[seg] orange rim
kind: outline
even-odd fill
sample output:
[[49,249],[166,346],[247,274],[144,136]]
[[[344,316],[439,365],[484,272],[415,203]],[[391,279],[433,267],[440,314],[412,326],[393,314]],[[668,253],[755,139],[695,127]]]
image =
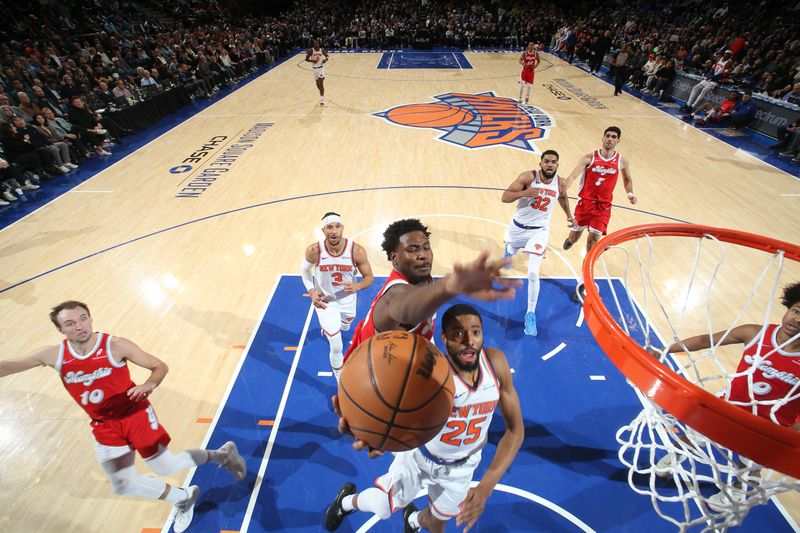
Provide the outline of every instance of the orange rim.
[[773,423],[726,402],[690,382],[657,361],[623,331],[611,315],[600,298],[593,276],[595,261],[609,247],[647,235],[651,237],[672,236],[701,238],[705,235],[712,235],[721,241],[752,248],[774,254],[782,250],[786,258],[800,263],[800,246],[758,235],[727,229],[685,224],[648,224],[623,229],[601,239],[589,252],[583,266],[585,285],[584,311],[586,323],[600,346],[621,372],[650,399],[681,421],[716,442],[762,465],[800,479],[800,433]]

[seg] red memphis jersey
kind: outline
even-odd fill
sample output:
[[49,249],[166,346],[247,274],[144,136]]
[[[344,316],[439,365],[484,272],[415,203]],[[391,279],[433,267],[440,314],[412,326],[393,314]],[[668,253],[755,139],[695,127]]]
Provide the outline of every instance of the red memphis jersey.
[[583,199],[610,204],[613,200],[613,192],[620,173],[620,154],[616,153],[608,160],[602,157],[599,150],[593,152],[591,164],[585,169],[579,190],[579,197]]
[[[737,376],[731,381],[729,401],[750,405],[753,401],[759,402],[756,407],[758,416],[772,421],[771,413],[774,403],[760,403],[781,400],[790,394],[800,378],[800,353],[786,351],[778,348],[779,344],[776,337],[779,325],[773,324],[768,326],[745,347],[742,358],[737,368]],[[781,426],[792,426],[797,420],[800,413],[800,398],[795,398],[776,410],[774,416]],[[747,383],[750,379],[748,374],[755,362],[757,366],[752,372],[752,387]],[[758,355],[764,358],[757,362],[753,358]],[[752,410],[749,405],[742,405],[746,410]]]
[[94,420],[99,420],[119,418],[149,406],[148,400],[131,401],[126,392],[135,385],[130,376],[126,362],[117,363],[112,357],[110,345],[111,335],[98,332],[96,344],[90,353],[84,356],[76,354],[72,349],[67,339],[63,340],[60,347],[56,368],[60,375],[64,386],[72,397],[87,413]]
[[[354,332],[353,338],[347,351],[344,356],[345,361],[356,348],[356,347],[367,339],[381,332],[377,331],[373,322],[373,309],[377,303],[390,287],[400,284],[408,284],[410,283],[405,276],[393,269],[382,288],[371,304],[366,317],[358,323]],[[435,315],[407,331],[418,334],[431,341],[433,335],[435,320]]]
[[538,52],[535,51],[531,53],[526,51],[523,57],[523,70],[534,70],[536,60],[538,56]]

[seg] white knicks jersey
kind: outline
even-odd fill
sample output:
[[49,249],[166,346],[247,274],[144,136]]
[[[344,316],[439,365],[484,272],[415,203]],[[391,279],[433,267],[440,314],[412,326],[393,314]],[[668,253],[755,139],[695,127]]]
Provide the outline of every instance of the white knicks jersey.
[[353,253],[353,242],[345,238],[345,245],[340,255],[332,255],[328,250],[324,240],[318,242],[318,259],[313,275],[314,287],[316,291],[331,300],[338,300],[352,295],[347,293],[344,288],[346,282],[355,283],[356,268]]
[[480,356],[480,375],[477,387],[473,388],[461,379],[455,368],[453,368],[455,389],[454,404],[449,419],[437,436],[424,445],[431,454],[444,460],[460,460],[475,453],[485,446],[491,421],[500,396],[499,384],[485,351],[482,349]]
[[538,192],[532,197],[525,197],[517,199],[517,204],[513,219],[521,225],[531,227],[549,227],[551,218],[558,199],[559,192],[558,175],[554,176],[550,183],[546,183],[541,180],[541,175],[539,170],[533,170],[533,180],[529,187],[534,189]]

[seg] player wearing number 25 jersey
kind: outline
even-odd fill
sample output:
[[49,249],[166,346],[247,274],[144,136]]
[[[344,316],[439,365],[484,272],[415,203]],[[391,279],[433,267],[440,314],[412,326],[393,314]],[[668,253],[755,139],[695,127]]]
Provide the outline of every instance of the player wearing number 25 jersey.
[[549,237],[552,216],[557,200],[570,223],[574,223],[570,214],[562,181],[557,174],[559,155],[555,150],[547,150],[542,154],[539,168],[524,172],[504,191],[501,200],[505,203],[516,202],[516,209],[508,227],[505,238],[505,256],[514,255],[521,251],[528,256],[528,301],[525,319],[525,333],[533,336],[537,335],[535,314],[540,288],[539,273]]
[[[192,521],[194,505],[201,491],[197,485],[184,488],[169,485],[160,479],[138,474],[135,467],[135,451],[140,454],[151,469],[159,475],[168,475],[184,469],[211,463],[219,464],[240,481],[246,474],[246,465],[232,440],[215,450],[191,449],[175,454],[168,449],[169,435],[159,422],[148,398],[167,374],[168,369],[165,363],[127,339],[93,331],[91,316],[87,305],[77,301],[66,301],[54,307],[50,314],[51,321],[66,338],[57,345],[44,347],[18,359],[0,360],[0,378],[44,365],[55,368],[69,394],[89,416],[95,440],[95,453],[116,494],[170,501],[174,506],[172,529],[178,533],[185,531]],[[138,386],[132,381],[127,366],[128,361],[151,371],[148,379]]]
[[[345,515],[357,510],[373,513],[386,520],[397,509],[404,508],[405,531],[417,531],[420,527],[430,531],[444,531],[444,525],[451,517],[457,517],[457,525],[472,527],[482,512],[489,496],[514,459],[524,439],[524,430],[519,401],[505,355],[499,350],[483,347],[482,321],[477,311],[469,305],[458,304],[449,308],[442,317],[442,340],[455,377],[455,397],[452,412],[444,427],[434,439],[414,450],[396,453],[388,472],[375,480],[375,486],[355,495],[355,486],[351,483],[345,484],[326,513],[326,528],[331,532],[340,525]],[[470,489],[473,473],[480,462],[494,411],[498,405],[506,426],[505,433],[499,442],[491,464],[476,487]],[[427,490],[430,506],[419,512],[413,502],[420,490]]]

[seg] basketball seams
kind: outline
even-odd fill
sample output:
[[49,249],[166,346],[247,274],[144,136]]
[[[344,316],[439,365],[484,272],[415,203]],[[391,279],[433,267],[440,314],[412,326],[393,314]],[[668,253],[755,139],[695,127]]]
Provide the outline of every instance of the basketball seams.
[[427,400],[413,408],[403,409],[397,409],[401,413],[409,413],[423,409],[425,407],[435,400],[448,383],[450,380],[446,379],[451,377],[453,373],[451,368],[448,365],[448,374],[444,381],[440,385],[436,390]]
[[[381,443],[380,448],[384,447],[387,439],[390,438],[390,434],[394,426],[394,422],[397,417],[399,408],[406,391],[416,355],[416,351],[418,336],[409,333],[412,337],[411,357],[409,359],[398,398],[395,406],[392,408],[393,412],[391,419],[386,425],[384,437]],[[377,388],[373,378],[373,386],[375,389],[376,393],[380,394]],[[371,361],[371,345],[368,353]]]

